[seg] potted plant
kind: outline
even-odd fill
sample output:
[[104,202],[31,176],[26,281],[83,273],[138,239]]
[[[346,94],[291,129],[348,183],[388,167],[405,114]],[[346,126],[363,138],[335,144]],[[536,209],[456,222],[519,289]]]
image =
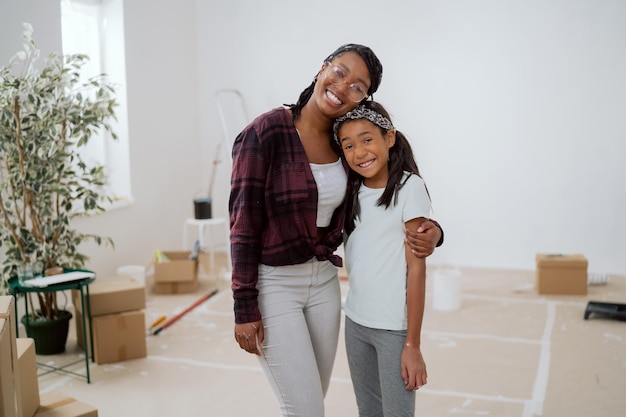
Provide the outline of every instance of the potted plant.
[[[65,55],[51,54],[42,67],[35,66],[39,53],[32,36],[33,29],[28,23],[23,33],[24,47],[0,71],[0,249],[4,254],[1,265],[0,293],[6,292],[8,280],[17,275],[18,270],[26,266],[39,265],[42,271],[50,271],[83,268],[88,258],[79,251],[80,243],[90,240],[99,245],[106,243],[113,244],[111,239],[84,233],[72,227],[72,219],[105,211],[103,203],[113,200],[104,189],[107,179],[104,167],[98,164],[90,165],[81,157],[80,148],[100,131],[108,131],[115,140],[110,123],[115,117],[115,90],[102,75],[83,82],[80,77],[81,68],[88,58],[83,54]],[[38,293],[39,308],[28,320],[53,319],[59,316],[57,293]]]

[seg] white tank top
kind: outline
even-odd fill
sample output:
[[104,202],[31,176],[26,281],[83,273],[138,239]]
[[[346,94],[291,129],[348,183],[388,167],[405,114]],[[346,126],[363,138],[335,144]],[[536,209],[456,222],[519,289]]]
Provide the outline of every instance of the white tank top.
[[340,158],[336,162],[327,164],[319,164],[309,163],[316,182],[318,191],[317,227],[325,227],[329,226],[334,211],[343,201],[345,196],[347,184],[347,175]]

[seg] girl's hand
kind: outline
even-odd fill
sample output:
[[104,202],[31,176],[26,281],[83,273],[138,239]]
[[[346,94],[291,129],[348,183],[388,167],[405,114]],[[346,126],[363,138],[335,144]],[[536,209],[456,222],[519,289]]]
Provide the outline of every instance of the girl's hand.
[[430,255],[434,252],[435,248],[441,237],[441,230],[432,221],[427,220],[418,228],[417,232],[412,231],[404,228],[405,236],[404,242],[408,245],[414,255],[421,258],[424,258]]
[[235,339],[241,348],[246,351],[257,355],[261,355],[260,348],[262,347],[264,338],[264,331],[262,321],[252,322],[239,324],[235,324],[234,333]]
[[427,375],[426,366],[419,347],[415,347],[407,343],[404,348],[401,357],[401,367],[402,377],[404,381],[406,390],[415,391],[427,383]]

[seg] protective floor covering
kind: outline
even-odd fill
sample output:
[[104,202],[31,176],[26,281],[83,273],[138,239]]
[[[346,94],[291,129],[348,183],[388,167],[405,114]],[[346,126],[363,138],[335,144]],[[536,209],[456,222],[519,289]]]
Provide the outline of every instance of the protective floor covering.
[[[626,408],[626,322],[592,316],[588,321],[582,318],[588,300],[626,303],[626,278],[611,276],[605,285],[590,286],[588,296],[538,296],[533,288],[534,276],[532,271],[477,270],[463,269],[461,307],[454,311],[434,311],[432,304],[432,273],[429,279],[422,343],[430,382],[417,393],[417,416],[572,417],[624,417]],[[154,295],[147,284],[146,323],[151,323],[162,315],[173,316],[217,286],[219,293],[157,336],[147,336],[148,357],[103,365],[91,364],[91,384],[77,377],[55,372],[39,377],[40,391],[57,390],[98,408],[100,417],[127,416],[233,416],[275,417],[279,415],[276,402],[255,358],[241,350],[234,342],[232,304],[228,281],[205,275],[197,292],[183,295]],[[348,370],[344,343],[341,338],[332,381],[326,401],[326,417],[356,417],[357,413]],[[59,364],[82,356],[76,345],[72,325],[66,353],[58,356],[38,356],[39,361]],[[342,291],[346,294],[349,283],[342,279]],[[84,362],[73,369],[78,372],[84,371]]]

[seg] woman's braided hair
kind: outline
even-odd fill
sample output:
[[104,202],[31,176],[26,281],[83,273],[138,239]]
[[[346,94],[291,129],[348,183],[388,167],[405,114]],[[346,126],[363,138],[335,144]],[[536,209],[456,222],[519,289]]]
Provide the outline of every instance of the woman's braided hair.
[[[376,92],[382,80],[382,76],[383,70],[382,65],[375,53],[368,47],[357,44],[344,44],[327,57],[324,62],[329,62],[337,57],[349,52],[357,53],[364,61],[368,69],[370,77],[371,83],[368,93],[368,97],[363,99],[366,100]],[[304,107],[312,95],[318,78],[316,76],[313,81],[300,95],[296,104],[286,105],[291,109],[293,120],[296,120],[299,116],[303,107]]]

